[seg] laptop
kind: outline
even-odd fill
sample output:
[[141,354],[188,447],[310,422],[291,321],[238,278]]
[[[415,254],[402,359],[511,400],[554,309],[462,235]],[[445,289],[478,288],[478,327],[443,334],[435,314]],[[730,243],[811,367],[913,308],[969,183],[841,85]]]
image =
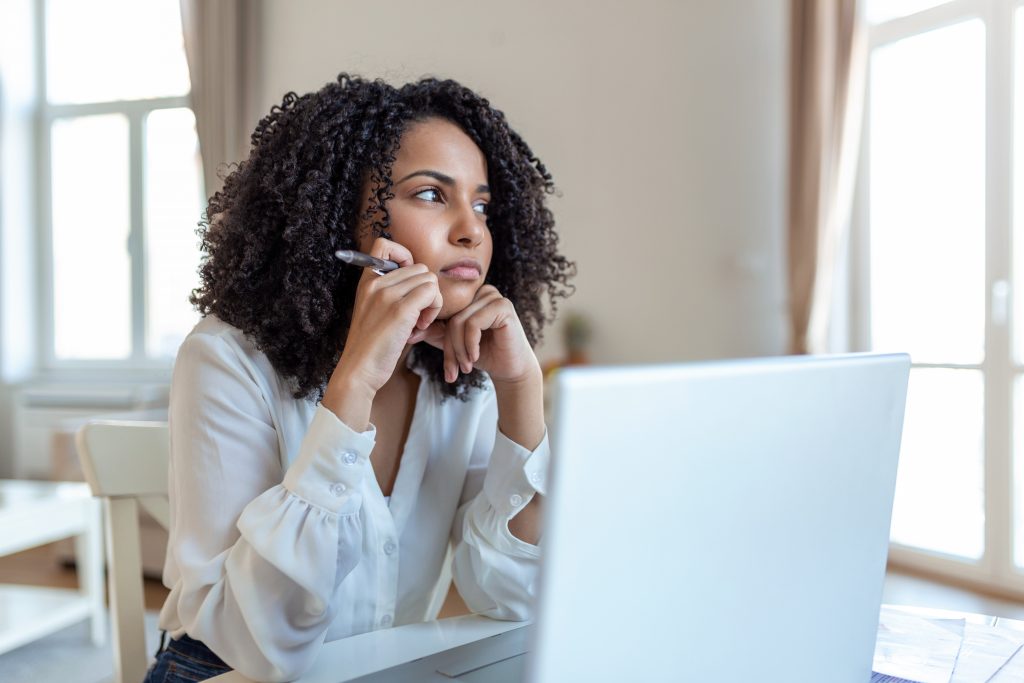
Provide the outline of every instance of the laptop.
[[548,683],[569,681],[702,680],[769,683],[798,680],[862,683],[869,682],[881,600],[910,361],[904,354],[853,354],[666,365],[568,368],[556,375],[552,424],[553,471],[546,511],[543,565],[536,621],[531,624],[362,679],[366,681],[436,680]]

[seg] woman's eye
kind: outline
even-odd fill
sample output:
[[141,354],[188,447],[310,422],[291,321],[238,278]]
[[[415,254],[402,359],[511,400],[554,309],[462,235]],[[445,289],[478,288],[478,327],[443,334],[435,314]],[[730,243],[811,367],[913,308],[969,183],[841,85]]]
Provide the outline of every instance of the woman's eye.
[[440,201],[440,194],[437,190],[432,188],[428,188],[417,193],[414,196],[423,200],[433,202]]
[[488,205],[482,202],[474,205],[474,211],[475,211],[484,215],[488,214]]

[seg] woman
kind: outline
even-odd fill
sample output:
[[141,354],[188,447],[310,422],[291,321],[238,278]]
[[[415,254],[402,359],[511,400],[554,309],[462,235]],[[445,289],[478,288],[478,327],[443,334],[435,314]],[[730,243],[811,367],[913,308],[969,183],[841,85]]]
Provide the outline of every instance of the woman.
[[[489,102],[455,82],[426,79],[400,87],[343,75],[314,94],[288,95],[256,128],[250,157],[226,177],[224,189],[212,198],[200,232],[206,256],[192,300],[204,317],[181,346],[172,379],[170,492],[172,523],[163,581],[172,589],[159,618],[171,638],[146,680],[193,680],[235,668],[251,678],[270,681],[295,679],[309,667],[323,642],[394,625],[436,618],[443,565],[451,542],[452,577],[470,610],[504,620],[528,618],[539,558],[539,514],[548,459],[540,368],[532,348],[546,319],[541,300],[566,296],[574,266],[558,253],[552,215],[544,203],[554,184],[544,166]],[[344,264],[333,257],[338,249],[358,249],[402,266],[383,275]]]

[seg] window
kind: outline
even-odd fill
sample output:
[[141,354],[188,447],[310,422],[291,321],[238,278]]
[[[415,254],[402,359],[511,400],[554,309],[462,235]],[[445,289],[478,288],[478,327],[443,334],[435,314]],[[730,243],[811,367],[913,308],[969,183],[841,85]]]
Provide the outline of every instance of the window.
[[43,364],[46,368],[101,367],[141,368],[167,366],[198,317],[186,299],[198,282],[199,249],[195,232],[203,201],[202,177],[194,117],[188,103],[190,86],[177,0],[95,0],[84,4],[75,0],[39,0],[42,53],[40,123],[43,256],[42,318]]
[[[868,0],[870,54],[862,163],[854,237],[859,308],[854,322],[858,348],[907,351],[913,359],[892,529],[893,562],[1024,594],[1024,402],[1024,352],[1013,329],[1024,324],[1024,294],[1013,309],[1010,298],[1024,266],[1024,239],[1013,239],[1024,216],[1024,190],[1010,191],[1024,176],[1024,27],[1023,0]],[[1019,442],[1014,459],[1014,433]]]

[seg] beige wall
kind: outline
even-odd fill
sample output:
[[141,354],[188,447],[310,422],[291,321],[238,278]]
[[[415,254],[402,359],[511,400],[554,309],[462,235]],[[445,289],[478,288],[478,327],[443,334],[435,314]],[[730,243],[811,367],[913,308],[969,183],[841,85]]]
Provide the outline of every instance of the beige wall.
[[[399,83],[427,74],[454,78],[484,94],[501,109],[551,170],[563,196],[552,200],[566,254],[579,263],[578,292],[561,309],[589,314],[595,326],[593,357],[600,362],[636,362],[773,354],[785,349],[783,262],[787,3],[783,0],[637,0],[616,2],[576,0],[347,2],[306,0],[265,0],[259,91],[264,111],[289,90],[304,92],[318,88],[343,70]],[[561,354],[558,332],[551,330],[542,358]]]

